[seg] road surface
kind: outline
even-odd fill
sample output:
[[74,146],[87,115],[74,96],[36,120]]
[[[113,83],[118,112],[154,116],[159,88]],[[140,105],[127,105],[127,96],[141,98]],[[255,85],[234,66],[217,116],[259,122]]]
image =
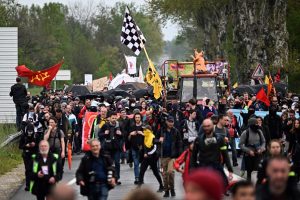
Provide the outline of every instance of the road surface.
[[[120,200],[124,198],[126,194],[137,186],[133,184],[134,180],[134,175],[133,168],[131,168],[126,164],[121,164],[121,176],[120,181],[123,183],[119,186],[117,186],[109,192],[109,200]],[[81,158],[83,154],[79,155],[73,155],[72,171],[67,168],[67,161],[66,163],[64,173],[63,182],[65,182],[72,186],[76,191],[78,195],[78,200],[87,199],[79,194],[79,186],[76,185],[75,180],[75,172],[78,167]],[[158,188],[158,183],[156,179],[152,173],[152,170],[148,169],[146,173],[144,178],[145,186],[150,188],[156,191]],[[182,200],[184,195],[182,184],[181,174],[176,173],[175,178],[175,182],[176,198],[170,198],[173,200]],[[14,195],[10,200],[33,200],[37,198],[28,192],[24,191],[25,185],[23,185]],[[239,166],[235,168],[235,173],[239,175],[240,173]],[[158,195],[162,197],[164,193],[158,193]]]

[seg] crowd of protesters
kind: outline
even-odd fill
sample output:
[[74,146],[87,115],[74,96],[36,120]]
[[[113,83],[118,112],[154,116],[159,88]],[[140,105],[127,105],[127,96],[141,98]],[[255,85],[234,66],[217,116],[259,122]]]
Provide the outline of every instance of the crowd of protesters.
[[[121,187],[121,170],[122,164],[128,164],[133,170],[134,184],[140,187],[144,182],[144,175],[149,165],[158,183],[158,192],[164,192],[163,198],[176,196],[174,176],[176,170],[182,174],[187,200],[201,199],[220,199],[231,190],[233,199],[299,199],[299,193],[297,187],[300,175],[300,123],[296,116],[298,112],[298,97],[289,96],[285,98],[272,97],[268,114],[264,117],[257,116],[255,112],[266,109],[264,104],[251,97],[246,93],[221,99],[218,103],[206,98],[201,104],[192,98],[185,104],[173,101],[166,104],[148,97],[138,99],[119,96],[104,98],[104,96],[80,97],[63,91],[45,92],[38,96],[31,96],[17,79],[17,86],[13,86],[10,94],[14,99],[17,110],[17,126],[23,132],[20,142],[26,173],[26,191],[30,191],[35,194],[38,200],[49,196],[53,186],[63,178],[67,145],[72,143],[72,150],[74,154],[84,154],[76,174],[76,182],[80,187],[81,194],[87,196],[89,200],[100,199],[107,199],[110,190],[116,186]],[[89,144],[91,151],[82,153],[82,127],[86,112],[98,112],[91,129]],[[247,181],[237,182],[231,189],[234,167],[240,167],[242,172],[247,172]],[[240,113],[241,119],[237,118],[230,109],[248,110]],[[256,186],[251,183],[253,171],[258,171]],[[229,175],[225,174],[224,166],[228,169]],[[240,139],[237,150],[236,137]],[[238,157],[242,157],[242,161],[238,164]]]

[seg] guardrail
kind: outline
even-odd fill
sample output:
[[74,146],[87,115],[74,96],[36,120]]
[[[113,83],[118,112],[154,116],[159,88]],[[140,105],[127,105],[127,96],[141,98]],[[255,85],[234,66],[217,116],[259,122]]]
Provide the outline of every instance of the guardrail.
[[6,140],[2,143],[0,145],[0,149],[6,146],[10,143],[16,140],[21,136],[22,132],[21,131],[13,134],[10,134]]

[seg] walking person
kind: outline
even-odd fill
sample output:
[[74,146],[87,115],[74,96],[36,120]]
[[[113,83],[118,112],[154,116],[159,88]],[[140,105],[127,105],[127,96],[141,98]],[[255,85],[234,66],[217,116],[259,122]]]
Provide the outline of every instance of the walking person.
[[265,150],[265,140],[264,136],[262,132],[259,128],[258,123],[256,118],[251,118],[248,120],[248,124],[249,128],[247,129],[241,134],[239,146],[240,148],[244,153],[245,162],[245,166],[247,173],[247,180],[251,181],[251,175],[252,171],[257,171],[258,167],[258,165],[260,162],[262,158],[262,154]]
[[39,153],[37,154],[33,154],[32,157],[33,158],[31,176],[30,188],[30,192],[36,196],[37,200],[46,200],[44,199],[48,197],[53,186],[60,180],[59,175],[59,171],[61,168],[59,165],[58,159],[58,155],[54,154],[49,151],[50,150],[48,141],[44,140],[42,140],[39,144]]
[[101,129],[100,128],[99,133],[98,135],[102,145],[102,150],[107,152],[111,157],[114,161],[115,169],[115,176],[117,185],[121,185],[121,182],[119,181],[120,177],[120,159],[122,148],[123,135],[120,128],[119,123],[117,120],[117,114],[116,112],[112,112],[109,117],[109,122],[105,123]]
[[25,168],[25,191],[29,191],[30,185],[30,180],[32,167],[31,163],[32,155],[37,153],[38,151],[38,142],[37,144],[38,139],[36,136],[36,132],[34,131],[34,127],[33,123],[29,123],[25,128],[25,131],[22,133],[19,145],[19,149],[22,149],[23,151],[22,156]]
[[22,84],[21,79],[22,78],[17,77],[16,80],[16,84],[13,85],[9,94],[12,98],[13,96],[13,102],[15,103],[16,113],[16,122],[17,130],[20,131],[21,129],[21,123],[23,115],[25,114],[28,106],[27,98],[26,100],[27,92],[26,87]]
[[82,196],[87,196],[88,200],[107,200],[109,191],[111,189],[115,186],[114,169],[112,165],[113,161],[110,156],[110,155],[101,150],[101,145],[99,139],[91,139],[89,143],[91,149],[81,160],[79,167],[76,172],[76,182],[80,187],[80,192]]
[[130,142],[131,151],[134,165],[134,173],[135,179],[134,184],[136,184],[136,186],[139,182],[139,177],[140,169],[139,171],[140,158],[140,154],[143,148],[144,142],[144,137],[142,125],[142,117],[140,113],[136,113],[133,117],[134,121],[130,126],[129,130],[129,134],[128,138]]
[[144,157],[141,163],[140,169],[139,180],[139,185],[145,184],[144,183],[144,175],[149,165],[151,169],[159,184],[159,188],[157,192],[163,192],[164,190],[163,183],[160,175],[159,172],[157,164],[158,162],[157,146],[155,143],[155,136],[152,131],[152,129],[150,125],[146,125],[148,126],[145,126],[143,131],[144,135],[144,149],[143,155]]
[[[58,162],[59,162],[61,167],[63,167],[63,161],[62,161],[65,157],[65,146],[66,148],[65,141],[65,137],[64,132],[57,127],[57,119],[54,117],[50,117],[49,121],[49,125],[47,130],[46,131],[44,136],[44,140],[48,141],[50,146],[50,149],[51,153],[57,154],[59,157]],[[61,181],[63,174],[63,169],[61,169],[60,172],[59,177]]]
[[183,134],[183,148],[186,149],[189,147],[189,143],[193,142],[196,138],[198,135],[198,131],[200,127],[199,123],[196,120],[196,111],[194,110],[189,110],[189,115],[188,119],[183,120],[183,126],[182,124],[183,130],[182,128]]
[[[233,171],[228,154],[227,150],[221,149],[226,145],[224,139],[221,135],[214,133],[214,127],[213,123],[211,119],[205,119],[202,125],[204,134],[198,136],[194,143],[190,164],[191,169],[198,168],[211,168],[219,172],[223,176],[224,187],[227,187],[229,178],[231,181],[233,177],[232,175]],[[229,172],[229,176],[228,179],[224,171],[223,164],[224,162]]]
[[174,117],[170,116],[167,119],[165,127],[162,127],[158,137],[159,137],[159,141],[161,144],[161,164],[163,172],[164,189],[165,191],[164,197],[169,197],[171,192],[172,197],[176,196],[174,185],[174,175],[175,177],[174,169],[173,165],[175,160],[180,154],[182,151],[182,139],[181,139],[179,131],[175,128],[174,127]]

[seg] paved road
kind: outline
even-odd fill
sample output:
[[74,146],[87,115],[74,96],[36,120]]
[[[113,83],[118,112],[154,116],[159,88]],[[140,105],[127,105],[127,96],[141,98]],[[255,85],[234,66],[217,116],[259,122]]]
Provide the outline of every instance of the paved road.
[[[110,191],[109,196],[109,200],[120,200],[125,197],[126,194],[136,187],[133,183],[134,181],[134,175],[133,168],[128,168],[130,167],[127,164],[121,165],[121,179],[122,185],[118,186],[114,189]],[[65,171],[64,175],[63,182],[69,183],[77,192],[80,200],[85,198],[79,194],[79,187],[75,183],[75,172],[79,164],[82,155],[78,156],[75,155],[73,158],[73,163],[72,170],[68,170],[65,165]],[[175,178],[176,198],[170,198],[173,200],[183,200],[183,192],[181,175],[176,172]],[[151,170],[148,170],[145,175],[145,186],[146,186],[156,191],[158,188],[158,183],[153,175]],[[28,192],[24,192],[24,184],[15,194],[11,199],[14,200],[32,200],[36,197],[32,195]],[[240,172],[239,167],[235,168],[235,173],[239,175]],[[159,193],[160,197],[164,193]]]

